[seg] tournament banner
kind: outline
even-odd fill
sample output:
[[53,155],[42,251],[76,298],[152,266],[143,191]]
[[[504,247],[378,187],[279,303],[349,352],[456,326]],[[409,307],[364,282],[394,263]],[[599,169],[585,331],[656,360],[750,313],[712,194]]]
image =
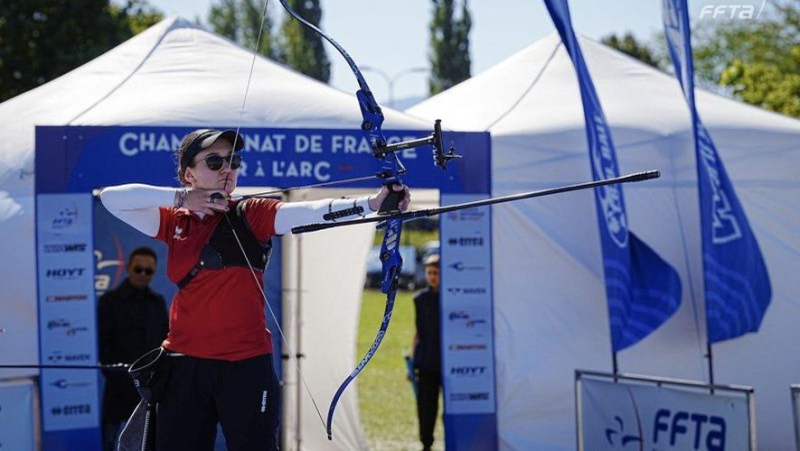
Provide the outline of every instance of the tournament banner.
[[613,375],[582,373],[578,371],[576,387],[578,403],[578,450],[609,451],[625,449],[671,451],[687,450],[710,451],[745,451],[755,449],[751,406],[752,400],[752,389],[714,386],[711,394],[711,386],[652,378],[617,377],[616,383]]
[[[492,281],[491,212],[489,206],[445,213],[440,219],[441,261],[442,381],[445,404],[444,420],[446,432],[446,449],[496,449],[498,441],[496,416],[495,375]],[[484,199],[487,196],[451,195],[441,196],[441,204],[448,205]]]
[[[36,199],[38,288],[40,352],[40,363],[48,365],[97,365],[96,312],[94,286],[94,261],[92,231],[93,206],[91,193],[74,194],[39,194]],[[99,424],[98,373],[94,370],[58,369],[42,369],[40,378],[43,445],[44,449],[59,449],[66,446],[80,446],[84,449],[93,449],[100,444]],[[68,431],[71,437],[64,439],[61,431]]]
[[[629,228],[621,185],[609,185],[594,190],[602,246],[604,271],[613,352],[619,352],[637,343],[666,322],[679,308],[681,300],[681,283],[677,271],[634,234]],[[578,78],[584,113],[592,174],[595,181],[619,176],[619,168],[610,129],[608,125],[572,25],[567,0],[545,0],[548,11],[573,62]]]
[[771,286],[768,273],[760,249],[712,139],[701,121],[695,105],[693,63],[690,34],[690,25],[686,0],[663,0],[662,8],[666,39],[677,76],[690,110],[693,124],[697,168],[702,240],[707,331],[709,344],[738,337],[746,333],[758,331],[771,299]]

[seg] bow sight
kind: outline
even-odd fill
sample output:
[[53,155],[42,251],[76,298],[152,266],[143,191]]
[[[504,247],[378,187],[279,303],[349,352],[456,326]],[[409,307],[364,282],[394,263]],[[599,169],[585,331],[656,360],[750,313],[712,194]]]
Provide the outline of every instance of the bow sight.
[[441,126],[441,120],[437,119],[434,125],[434,130],[429,137],[405,141],[392,144],[385,144],[382,146],[375,146],[373,152],[377,157],[382,158],[389,153],[397,152],[405,149],[421,147],[427,145],[433,146],[433,156],[434,164],[444,170],[447,170],[447,164],[450,160],[463,157],[456,153],[456,149],[452,145],[446,153],[444,150],[444,144]]

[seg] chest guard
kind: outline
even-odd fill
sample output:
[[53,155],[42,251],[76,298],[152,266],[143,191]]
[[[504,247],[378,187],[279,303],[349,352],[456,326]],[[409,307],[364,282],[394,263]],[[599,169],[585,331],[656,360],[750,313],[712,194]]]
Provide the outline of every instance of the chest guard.
[[[225,219],[219,222],[208,241],[201,250],[200,260],[178,284],[179,289],[184,288],[202,269],[214,270],[232,267],[242,267],[249,268],[248,260],[253,269],[263,272],[267,267],[272,248],[270,239],[263,243],[259,242],[253,233],[244,215],[244,202],[238,202],[234,208],[225,214]],[[247,257],[246,261],[235,236],[238,236]]]

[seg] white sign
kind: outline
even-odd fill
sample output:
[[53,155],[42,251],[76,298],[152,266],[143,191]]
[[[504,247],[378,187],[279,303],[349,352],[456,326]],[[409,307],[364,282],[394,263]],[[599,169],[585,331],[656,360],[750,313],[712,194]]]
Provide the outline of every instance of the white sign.
[[674,387],[644,385],[620,379],[617,383],[583,377],[580,381],[580,413],[582,445],[584,450],[603,451],[636,450],[643,449],[657,451],[743,451],[750,450],[750,438],[748,401],[744,394],[730,393],[718,390],[713,394]]
[[[441,256],[442,294],[443,378],[444,393],[447,414],[493,414],[495,410],[492,303],[491,250],[491,218],[489,206],[450,212],[442,215]],[[475,195],[442,195],[442,204],[447,205],[477,200]]]
[[[77,194],[42,194],[37,196],[37,245],[39,320],[39,330],[42,365],[97,365],[97,343],[95,321],[94,261],[92,228],[93,216],[91,193]],[[96,370],[42,370],[41,382],[43,428],[45,432],[98,427],[99,414],[98,391],[98,376]]]

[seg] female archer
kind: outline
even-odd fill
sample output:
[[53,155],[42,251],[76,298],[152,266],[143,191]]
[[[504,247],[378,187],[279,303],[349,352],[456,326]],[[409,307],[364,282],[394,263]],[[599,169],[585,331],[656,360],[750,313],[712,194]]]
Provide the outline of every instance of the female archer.
[[[377,211],[390,192],[385,186],[376,194],[355,199],[331,199],[309,202],[283,202],[269,198],[230,199],[236,187],[241,158],[236,152],[243,148],[243,139],[236,131],[203,129],[192,132],[184,138],[177,150],[177,174],[182,187],[172,188],[133,184],[104,188],[100,195],[102,203],[114,215],[143,233],[166,243],[168,248],[167,275],[179,288],[171,304],[168,336],[161,345],[166,351],[169,377],[158,402],[155,445],[158,450],[213,450],[217,423],[221,424],[229,450],[269,450],[278,449],[279,385],[273,369],[271,337],[266,323],[262,276],[268,262],[271,237],[289,232],[293,226],[354,218]],[[394,184],[390,190],[402,194],[398,209],[406,210],[410,199],[407,187]]]

